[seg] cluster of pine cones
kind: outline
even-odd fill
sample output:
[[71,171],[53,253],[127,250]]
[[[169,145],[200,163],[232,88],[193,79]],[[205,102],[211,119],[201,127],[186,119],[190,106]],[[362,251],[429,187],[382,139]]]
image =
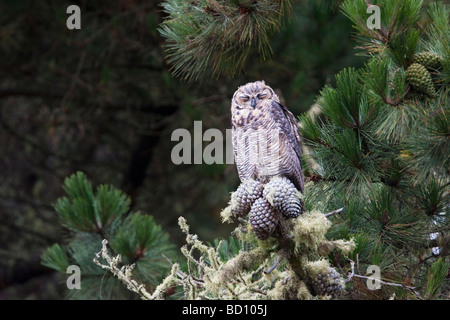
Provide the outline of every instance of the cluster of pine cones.
[[268,238],[274,231],[280,219],[285,218],[285,219],[294,218],[301,214],[303,206],[298,195],[298,191],[289,179],[280,177],[276,177],[265,185],[258,181],[251,180],[243,182],[237,190],[232,194],[231,201],[231,209],[233,217],[241,217],[249,214],[249,220],[255,234],[259,239],[264,240]]
[[[297,217],[303,213],[303,206],[299,197],[299,193],[295,186],[289,179],[281,177],[273,178],[265,185],[258,181],[252,180],[244,181],[235,192],[231,195],[231,213],[234,218],[241,217],[249,214],[249,219],[252,229],[257,237],[262,240],[266,239],[273,234],[280,219],[288,219]],[[340,280],[340,276],[335,269],[330,267],[326,271],[319,273],[311,280],[311,284],[316,294],[322,296],[330,296],[334,298],[340,295],[343,290]]]
[[430,71],[439,70],[442,66],[442,59],[437,54],[430,52],[422,52],[415,55],[413,62],[406,70],[406,76],[408,81],[416,91],[420,92],[431,98],[436,97],[436,91]]

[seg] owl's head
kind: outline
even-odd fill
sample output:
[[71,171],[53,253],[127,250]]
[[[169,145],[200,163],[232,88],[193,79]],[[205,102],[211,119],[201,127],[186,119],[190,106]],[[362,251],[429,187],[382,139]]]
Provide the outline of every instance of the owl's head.
[[263,102],[269,99],[279,101],[278,96],[274,93],[273,89],[266,85],[264,81],[258,81],[254,82],[251,82],[239,87],[237,91],[234,93],[232,101],[232,109],[234,108],[238,110],[243,109],[253,110],[254,109]]

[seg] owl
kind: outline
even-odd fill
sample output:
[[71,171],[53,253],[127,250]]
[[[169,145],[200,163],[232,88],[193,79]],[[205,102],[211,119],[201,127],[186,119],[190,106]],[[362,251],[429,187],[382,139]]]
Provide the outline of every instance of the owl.
[[255,81],[242,86],[234,93],[231,106],[232,120],[232,134],[234,157],[239,177],[242,182],[252,179],[266,184],[273,177],[284,177],[290,180],[300,192],[304,194],[304,181],[301,163],[302,144],[299,129],[294,116],[287,108],[280,103],[279,98],[269,86],[263,81]]

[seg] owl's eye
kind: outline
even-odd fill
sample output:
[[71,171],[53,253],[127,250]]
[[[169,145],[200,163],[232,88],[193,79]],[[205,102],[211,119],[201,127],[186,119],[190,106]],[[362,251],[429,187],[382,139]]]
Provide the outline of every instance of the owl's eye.
[[261,93],[257,95],[257,98],[260,99],[264,99],[267,95],[267,93]]
[[240,95],[240,100],[244,101],[242,102],[247,102],[249,100],[249,96],[245,95],[241,96]]

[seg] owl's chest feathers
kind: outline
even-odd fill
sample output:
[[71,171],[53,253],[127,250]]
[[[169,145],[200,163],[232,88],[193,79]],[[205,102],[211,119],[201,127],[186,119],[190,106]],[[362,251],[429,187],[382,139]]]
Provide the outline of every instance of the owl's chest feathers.
[[237,110],[233,116],[233,124],[237,127],[244,130],[253,129],[255,130],[261,127],[270,122],[270,118],[264,108],[258,107],[250,111],[249,109]]
[[281,163],[280,152],[283,147],[281,141],[278,128],[278,124],[271,115],[270,110],[258,109],[242,113],[237,111],[234,115],[234,128],[233,132],[234,138],[234,146],[236,153],[236,161],[241,178],[263,179],[264,176],[273,176],[279,174]]

